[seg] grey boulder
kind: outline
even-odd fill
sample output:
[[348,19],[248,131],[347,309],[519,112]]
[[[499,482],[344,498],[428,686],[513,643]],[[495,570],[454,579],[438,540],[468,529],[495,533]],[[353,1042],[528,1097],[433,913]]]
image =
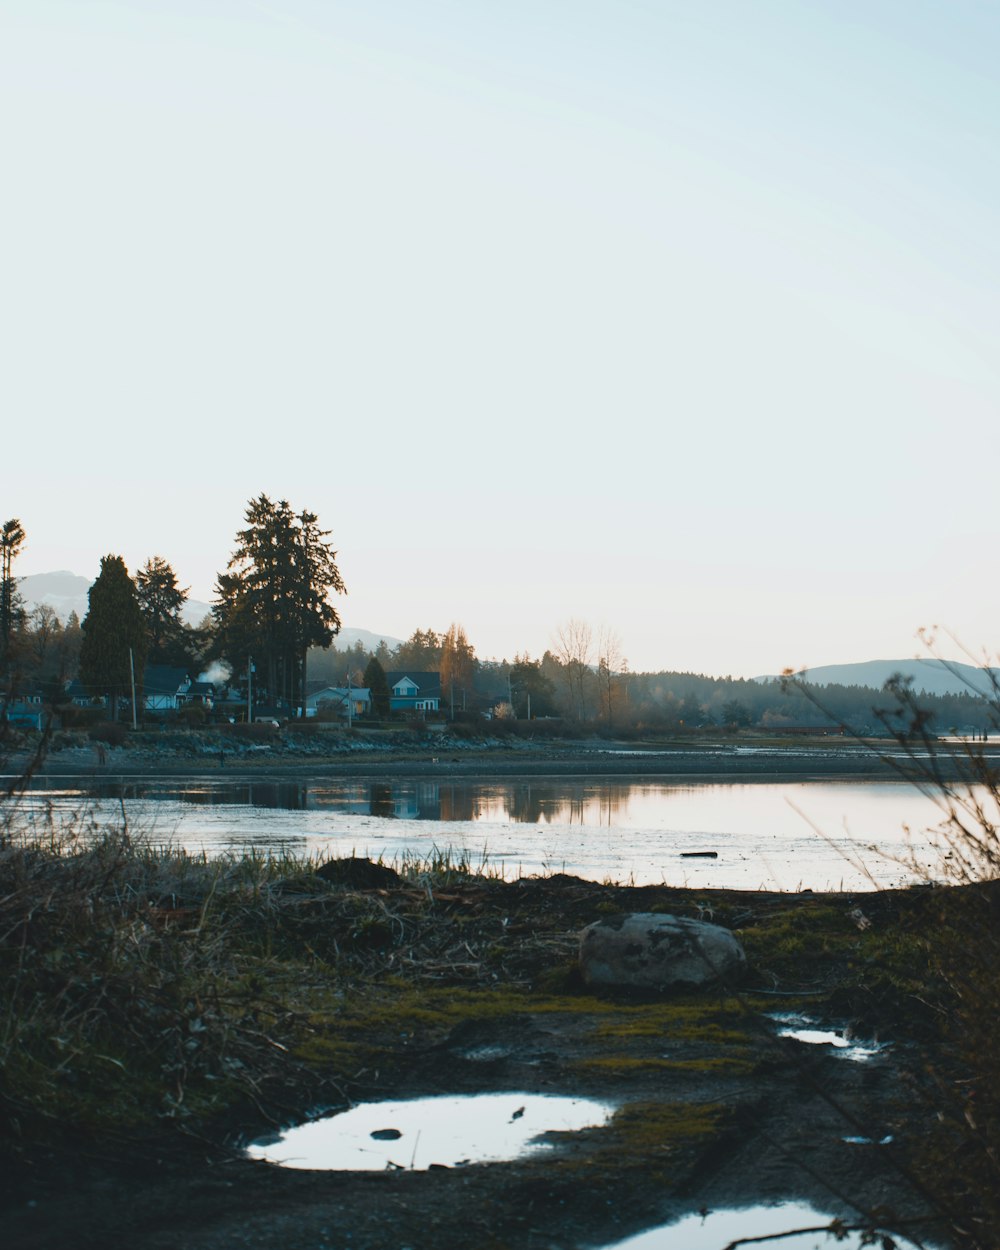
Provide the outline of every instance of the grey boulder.
[[660,913],[636,913],[605,918],[590,925],[581,933],[580,968],[585,983],[594,986],[662,990],[677,986],[696,986],[738,979],[746,968],[746,956],[740,943],[730,930],[706,922]]

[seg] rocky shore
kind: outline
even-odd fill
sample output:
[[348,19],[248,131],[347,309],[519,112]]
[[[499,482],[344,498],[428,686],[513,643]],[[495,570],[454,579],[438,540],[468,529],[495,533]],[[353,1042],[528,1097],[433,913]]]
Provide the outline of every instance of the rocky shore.
[[[234,777],[383,775],[434,776],[637,776],[742,780],[876,779],[903,776],[911,765],[907,751],[886,739],[859,742],[837,739],[776,740],[748,735],[714,739],[696,738],[650,742],[534,739],[511,736],[458,736],[445,732],[303,732],[253,725],[261,733],[242,735],[215,730],[146,732],[123,736],[120,745],[110,745],[81,732],[57,732],[33,774],[39,780],[86,776],[194,776],[225,771]],[[0,767],[11,776],[32,764],[31,744],[25,741]],[[937,758],[944,777],[962,776],[962,755],[943,749]],[[991,749],[1000,761],[1000,747]]]

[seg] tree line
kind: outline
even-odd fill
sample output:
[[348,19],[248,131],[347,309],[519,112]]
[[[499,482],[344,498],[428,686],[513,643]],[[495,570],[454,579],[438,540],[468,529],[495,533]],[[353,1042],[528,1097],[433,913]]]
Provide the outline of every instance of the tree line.
[[[767,681],[675,671],[631,672],[618,635],[606,627],[594,629],[575,619],[555,631],[551,647],[538,657],[518,653],[512,660],[479,659],[459,625],[441,633],[422,627],[394,648],[383,642],[372,652],[359,643],[310,656],[309,673],[330,685],[369,684],[373,658],[383,670],[441,671],[445,710],[450,710],[457,683],[447,681],[456,638],[461,639],[463,701],[454,706],[517,720],[556,718],[591,730],[632,735],[694,733],[752,728],[777,733],[828,730],[841,725],[859,736],[901,731],[905,719],[894,696],[863,686],[832,685],[821,687],[779,680]],[[973,693],[919,696],[933,730],[981,732],[998,728],[988,701]]]
[[26,612],[17,590],[12,563],[26,540],[23,528],[15,520],[5,525],[0,603],[0,648],[5,706],[29,688],[39,690],[53,705],[71,678],[77,677],[90,694],[106,698],[112,719],[134,680],[140,687],[146,664],[177,666],[196,676],[214,662],[223,664],[228,672],[257,672],[260,701],[279,702],[290,708],[301,705],[305,691],[307,655],[312,647],[327,648],[340,629],[340,618],[329,596],[346,592],[331,543],[316,514],[308,510],[294,511],[288,502],[261,495],[249,502],[229,562],[217,577],[211,615],[195,627],[182,619],[190,589],[183,587],[169,562],[160,555],[151,556],[132,578],[120,554],[103,556],[98,576],[88,591],[88,609],[82,623],[72,614],[64,625],[45,604]]
[[[27,538],[19,519],[10,519],[0,530],[0,672],[4,707],[29,688],[56,707],[70,679],[78,677],[88,691],[107,698],[111,716],[148,663],[182,668],[194,677],[216,664],[243,688],[252,679],[258,702],[292,711],[302,707],[310,686],[353,684],[370,688],[376,716],[389,714],[388,671],[433,672],[440,675],[442,712],[454,718],[488,715],[501,720],[556,719],[611,733],[687,733],[752,727],[777,732],[822,728],[838,721],[859,734],[892,731],[892,700],[878,700],[868,687],[829,686],[811,690],[790,684],[677,672],[631,673],[618,633],[574,618],[559,626],[541,657],[519,652],[512,660],[480,659],[461,624],[453,623],[443,632],[421,627],[396,647],[334,646],[342,623],[331,597],[346,593],[329,535],[314,513],[262,494],[249,501],[228,562],[217,576],[211,614],[195,626],[182,619],[189,594],[164,556],[153,555],[131,576],[120,554],[106,555],[88,595],[88,610],[82,622],[72,613],[64,623],[47,604],[25,611],[13,568]],[[932,728],[983,731],[992,727],[989,702],[971,694],[920,697]]]

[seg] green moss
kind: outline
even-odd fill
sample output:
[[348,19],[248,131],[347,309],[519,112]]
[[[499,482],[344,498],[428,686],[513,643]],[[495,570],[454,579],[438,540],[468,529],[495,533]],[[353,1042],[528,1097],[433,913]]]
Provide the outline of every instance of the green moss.
[[645,1005],[640,1007],[626,1006],[620,1007],[614,1018],[600,1023],[592,1032],[596,1039],[658,1038],[672,1042],[694,1042],[721,1045],[739,1045],[747,1043],[749,1035],[746,1013],[734,999],[721,1003],[710,1001],[692,1003],[674,1001]]
[[653,1069],[683,1073],[708,1073],[732,1075],[744,1075],[754,1071],[757,1065],[748,1059],[723,1056],[711,1056],[695,1059],[669,1059],[662,1057],[641,1057],[614,1055],[576,1060],[571,1066],[582,1071],[599,1071],[608,1075],[619,1073],[623,1075],[640,1070]]
[[677,1144],[695,1139],[707,1139],[715,1135],[724,1121],[724,1110],[717,1104],[667,1102],[630,1102],[615,1114],[609,1126],[610,1135],[630,1152],[669,1149]]

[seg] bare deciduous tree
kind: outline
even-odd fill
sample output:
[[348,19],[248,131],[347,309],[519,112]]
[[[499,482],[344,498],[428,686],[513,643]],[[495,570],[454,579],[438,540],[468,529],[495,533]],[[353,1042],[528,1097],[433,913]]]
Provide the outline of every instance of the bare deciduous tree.
[[468,640],[464,628],[460,624],[452,623],[444,637],[440,665],[440,673],[442,694],[449,702],[453,715],[456,707],[464,708],[467,694],[471,688],[476,661],[474,649]]
[[581,720],[586,719],[587,709],[587,684],[592,675],[590,669],[593,654],[592,650],[593,634],[589,624],[576,618],[572,618],[557,628],[554,641],[555,652],[562,664],[566,683],[569,703],[575,715]]
[[606,719],[610,729],[613,725],[614,711],[622,671],[627,669],[627,661],[624,657],[620,635],[606,624],[599,629],[598,642],[598,675],[600,686],[602,714]]

